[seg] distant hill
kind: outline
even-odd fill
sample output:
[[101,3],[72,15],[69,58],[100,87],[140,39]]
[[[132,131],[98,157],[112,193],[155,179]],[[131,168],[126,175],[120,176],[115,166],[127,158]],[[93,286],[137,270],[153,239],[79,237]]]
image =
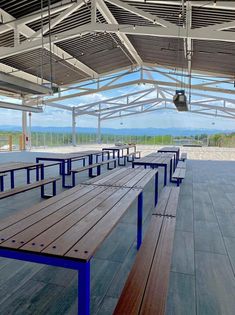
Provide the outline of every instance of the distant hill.
[[[102,128],[102,134],[128,135],[142,136],[146,135],[147,136],[161,135],[184,136],[192,136],[204,134],[211,134],[224,133],[222,134],[228,133],[235,132],[235,130],[230,130],[208,129],[197,129],[175,128],[124,128],[120,129],[108,128]],[[33,132],[37,132],[64,133],[71,133],[71,127],[45,127],[35,126],[31,128]],[[21,126],[16,126],[7,125],[3,126],[0,126],[0,131],[10,131],[12,132],[21,131]],[[97,128],[76,127],[77,133],[97,133]]]

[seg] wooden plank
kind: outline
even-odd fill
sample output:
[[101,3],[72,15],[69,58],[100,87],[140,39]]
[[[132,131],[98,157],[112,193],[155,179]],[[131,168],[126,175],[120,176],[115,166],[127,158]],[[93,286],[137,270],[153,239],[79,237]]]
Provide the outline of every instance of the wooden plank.
[[90,179],[82,183],[85,184],[95,184],[93,183],[101,184],[103,183],[110,178],[114,177],[112,176],[118,176],[116,175],[121,174],[127,170],[126,168],[117,168],[102,174],[97,177]]
[[[59,203],[55,205],[49,209],[47,208],[39,212],[33,216],[27,218],[2,231],[1,235],[1,239],[6,240],[0,245],[4,247],[17,248],[23,247],[22,246],[45,230],[47,230],[58,222],[70,218],[69,214],[73,213],[73,212],[93,198],[95,198],[104,191],[104,187],[96,187],[93,190],[77,198],[72,202],[68,203],[66,202],[63,204]],[[58,231],[61,232],[61,230]]]
[[[123,199],[121,198],[126,195],[128,191],[127,189],[110,188],[104,187],[106,191],[112,192],[109,198],[106,198],[100,203],[90,212],[84,217],[78,221],[74,224],[58,238],[42,251],[43,252],[48,254],[57,255],[65,255],[84,235],[91,239],[93,239],[92,233],[88,233],[95,225],[100,223],[99,222],[118,202]],[[92,241],[100,243],[100,239],[98,236]],[[113,225],[113,221],[111,219],[109,224]]]
[[141,307],[139,314],[151,315],[153,314],[164,315],[165,313],[166,304],[168,289],[170,271],[171,259],[173,245],[175,226],[175,218],[165,217],[163,223],[159,240],[151,268]]
[[[137,197],[141,191],[137,189],[129,189],[126,193],[107,213],[97,224],[93,226],[87,234],[74,246],[67,252],[65,256],[68,257],[77,258],[83,260],[89,260],[93,255],[96,250],[113,229],[122,217],[133,202]],[[121,188],[121,190],[126,190],[128,189]]]
[[[97,207],[112,195],[114,191],[105,189],[105,187],[98,187],[101,189],[94,189],[95,193],[92,198],[91,193],[82,204],[81,201],[82,198],[78,199],[79,203],[75,204],[72,208],[68,209],[63,209],[62,213],[60,213],[60,217],[50,218],[48,223],[49,227],[46,229],[41,224],[37,227],[38,229],[36,234],[28,229],[27,234],[23,233],[23,237],[26,237],[28,234],[28,243],[23,246],[22,249],[28,250],[36,252],[40,252],[43,250],[58,238],[63,238],[67,232],[66,236],[70,234],[70,229],[74,229],[79,226],[83,225],[79,233],[88,227],[86,222],[91,215],[92,217],[92,211],[96,211]],[[55,221],[52,226],[51,221]],[[65,217],[64,213],[68,212]],[[45,221],[44,225],[47,223]]]
[[173,216],[177,216],[176,215],[178,204],[180,189],[179,187],[172,187],[171,190],[170,197],[169,197],[165,213],[165,215]]
[[[23,220],[29,219],[29,220],[33,217],[35,217],[35,214],[42,212],[40,211],[45,211],[48,215],[52,212],[58,210],[58,205],[61,207],[65,206],[92,190],[95,188],[93,187],[79,185],[74,188],[60,194],[50,199],[40,203],[34,206],[23,211],[21,211],[16,214],[0,221],[0,230],[2,231],[5,229],[9,228],[15,224],[20,226],[22,224]],[[2,233],[1,231],[0,236]]]
[[3,199],[17,194],[31,190],[53,182],[61,179],[59,178],[48,178],[43,180],[42,180],[34,182],[35,183],[28,184],[24,186],[20,186],[13,189],[8,190],[1,192],[0,193],[0,199]]
[[162,225],[163,217],[156,216],[152,216],[151,220],[142,245],[138,253],[135,261],[125,285],[118,303],[113,314],[116,315],[122,315],[126,314],[131,315],[138,314],[141,306],[142,299],[148,279],[150,270],[154,255]]
[[165,212],[166,208],[171,192],[172,187],[171,187],[168,186],[163,188],[159,199],[157,207],[154,208],[153,213],[153,214],[164,215],[165,215]]
[[138,174],[125,184],[126,187],[134,187],[142,189],[144,189],[144,188],[148,183],[154,177],[158,171],[157,169],[151,170],[147,170],[143,169],[143,170],[140,169]]

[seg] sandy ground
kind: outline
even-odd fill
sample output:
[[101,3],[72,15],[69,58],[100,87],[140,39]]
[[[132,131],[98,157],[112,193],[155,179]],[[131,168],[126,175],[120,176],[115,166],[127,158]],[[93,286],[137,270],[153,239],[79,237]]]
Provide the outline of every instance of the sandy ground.
[[[187,152],[189,159],[196,160],[235,160],[235,148],[230,148],[208,147],[181,147],[181,152]],[[112,146],[111,144],[107,145],[103,144],[90,144],[88,145],[79,145],[75,147],[71,146],[51,147],[35,148],[30,151],[35,152],[45,152],[62,153],[75,152],[89,150],[99,150],[103,147],[107,147]],[[138,145],[137,150],[141,151],[143,156],[148,154],[161,148],[163,146],[153,145]]]

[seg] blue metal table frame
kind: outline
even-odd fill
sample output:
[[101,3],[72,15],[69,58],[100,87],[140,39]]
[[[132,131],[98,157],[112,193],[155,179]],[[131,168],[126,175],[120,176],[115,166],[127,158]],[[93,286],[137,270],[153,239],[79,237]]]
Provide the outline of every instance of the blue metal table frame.
[[[21,163],[26,165],[20,166],[20,162],[19,161],[19,166],[11,167],[9,162],[9,169],[5,169],[3,173],[10,173],[10,185],[11,189],[14,189],[15,187],[15,172],[20,170],[24,170],[24,168],[27,172],[26,179],[28,185],[30,182],[29,174],[28,169],[32,167],[35,167],[36,171],[36,179],[37,181],[41,179],[41,180],[44,179],[44,167],[43,163],[37,163],[39,162],[33,163],[23,162]],[[4,184],[3,177],[1,177],[1,191],[4,191]]]
[[[120,146],[112,147],[102,148],[102,151],[111,151],[112,153],[112,157],[114,158],[116,157],[116,153],[117,153],[118,161],[118,165],[119,163],[120,158],[122,158],[124,154],[123,151],[126,150],[127,150],[127,154],[131,153],[130,152],[130,149],[133,148],[134,148],[134,152],[136,152],[136,146],[132,145],[134,146],[124,146],[124,147],[122,146],[118,147]],[[121,155],[120,153],[121,151]]]
[[[60,162],[61,164],[60,170],[60,174],[62,177],[62,187],[65,188],[71,188],[71,185],[67,185],[66,182],[66,175],[70,175],[71,173],[72,165],[72,161],[75,160],[75,161],[79,159],[79,158],[83,159],[84,157],[88,157],[88,165],[94,164],[93,163],[93,155],[101,154],[100,153],[84,153],[84,156],[81,151],[80,153],[79,151],[78,155],[73,154],[68,157],[64,156],[65,157],[52,156],[46,157],[37,157],[36,160],[37,164],[41,161],[51,161]],[[92,177],[92,169],[89,169],[89,177]],[[104,155],[105,153],[109,155],[107,152],[101,152],[102,154],[102,160],[104,159]]]
[[163,153],[173,153],[175,154],[175,158],[174,169],[175,170],[179,160],[180,149],[178,148],[174,149],[168,148],[170,149],[166,148],[161,148],[163,149],[158,150],[158,152]]
[[[0,257],[2,257],[19,260],[59,267],[75,270],[79,272],[78,281],[78,315],[90,315],[90,259],[88,261],[63,257],[55,256],[33,252],[14,249],[5,248],[0,246]],[[141,190],[138,196],[137,217],[137,251],[140,247],[142,242],[142,232],[143,210],[143,193]]]
[[[148,168],[146,167],[148,166],[152,168],[164,167],[164,186],[168,185],[167,184],[167,163],[151,162],[145,162],[140,160],[138,161],[133,161],[132,163],[132,167],[133,169],[136,165],[139,166],[144,166],[144,168]],[[172,159],[170,159],[170,182],[172,179],[172,170],[173,166],[172,163]]]

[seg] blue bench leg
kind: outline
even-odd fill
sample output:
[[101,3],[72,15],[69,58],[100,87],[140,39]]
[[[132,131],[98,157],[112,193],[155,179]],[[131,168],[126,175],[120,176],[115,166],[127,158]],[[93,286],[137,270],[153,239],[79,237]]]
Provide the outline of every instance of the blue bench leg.
[[10,171],[11,185],[11,189],[13,189],[15,187],[14,176],[14,171],[12,171],[14,170]]
[[158,171],[155,175],[155,207],[157,205],[158,201]]
[[97,175],[98,177],[101,173],[101,165],[97,166]]
[[52,184],[52,195],[55,196],[56,194],[56,182],[55,180]]
[[142,242],[142,227],[143,211],[143,192],[141,192],[138,197],[138,207],[137,212],[138,210],[137,221],[137,251],[140,247]]
[[75,187],[75,179],[76,173],[74,172],[72,172],[72,187]]
[[177,186],[181,185],[180,184],[180,179],[178,177],[177,182]]
[[90,313],[90,262],[86,262],[86,263],[80,265],[78,277],[78,315],[89,315]]
[[26,173],[27,171],[27,184],[30,184],[30,170],[28,167]]
[[4,191],[4,178],[2,175],[0,178],[0,191]]
[[59,174],[62,175],[63,174],[62,171],[62,163],[60,163],[59,166]]
[[43,184],[41,187],[41,198],[45,198],[45,188]]

